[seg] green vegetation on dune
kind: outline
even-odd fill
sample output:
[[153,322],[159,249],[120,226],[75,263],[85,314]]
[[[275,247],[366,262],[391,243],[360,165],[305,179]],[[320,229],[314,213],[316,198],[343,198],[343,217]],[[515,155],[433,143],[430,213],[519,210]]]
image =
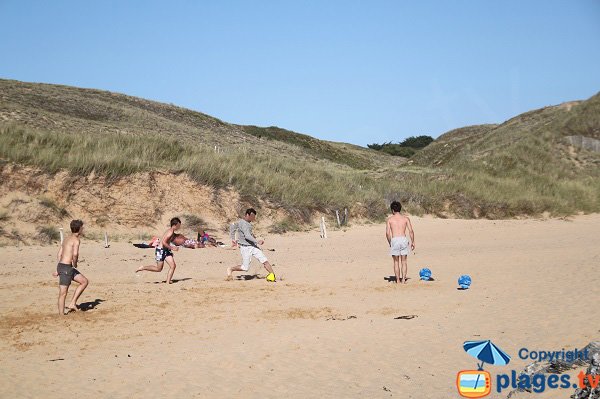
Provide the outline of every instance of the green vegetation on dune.
[[430,136],[423,135],[419,136],[412,136],[407,138],[401,142],[397,143],[387,142],[388,143],[379,144],[375,143],[366,145],[368,148],[386,153],[395,156],[399,156],[409,158],[415,154],[415,153],[429,145],[429,144],[435,140]]
[[354,154],[336,147],[325,141],[319,140],[307,135],[294,132],[274,126],[268,127],[246,126],[240,126],[245,132],[259,138],[263,138],[269,140],[274,140],[291,144],[298,146],[306,150],[311,154],[321,158],[326,159],[339,164],[344,164],[357,169],[369,169],[374,167],[372,159]]
[[[589,212],[597,210],[600,187],[598,176],[573,176],[561,168],[546,174],[545,169],[521,171],[513,166],[511,174],[502,172],[512,160],[498,157],[498,164],[482,164],[479,170],[465,164],[452,170],[435,170],[416,174],[408,168],[398,168],[380,176],[373,176],[370,172],[337,168],[331,164],[312,164],[274,156],[257,155],[241,150],[220,153],[201,147],[184,146],[177,142],[165,142],[161,137],[153,136],[144,137],[114,134],[97,137],[79,137],[65,133],[28,130],[13,126],[0,129],[0,158],[21,164],[35,165],[50,172],[65,170],[77,175],[86,175],[93,172],[115,177],[156,170],[187,174],[200,183],[218,187],[233,187],[245,196],[268,199],[274,203],[291,211],[331,210],[349,207],[368,217],[380,218],[387,213],[386,201],[401,199],[411,213],[452,213],[462,217],[504,217],[548,211],[557,214],[568,214],[579,210]],[[533,154],[539,158],[540,166],[548,162],[541,147],[533,145],[519,150],[524,157]],[[537,148],[540,154],[532,153]]]
[[51,173],[66,169],[76,175],[86,175],[92,172],[114,177],[124,176],[147,171],[167,171],[173,173],[185,173],[200,183],[222,188],[231,186],[245,195],[269,199],[285,207],[294,208],[304,208],[313,210],[347,206],[374,197],[373,182],[364,172],[337,168],[330,164],[310,164],[280,157],[255,154],[247,150],[234,149],[224,153],[218,153],[206,147],[196,146],[186,146],[176,141],[165,141],[162,137],[153,135],[137,136],[111,133],[100,136],[87,135],[82,137],[67,133],[32,130],[14,126],[6,126],[0,129],[0,158],[20,164],[35,165]]
[[[109,92],[0,80],[0,160],[34,166],[50,173],[66,170],[75,175],[85,176],[93,172],[116,178],[142,172],[160,171],[176,174],[184,173],[200,183],[219,188],[232,188],[246,198],[261,198],[301,219],[315,210],[327,211],[348,207],[356,214],[377,220],[388,213],[387,204],[394,199],[400,199],[411,213],[497,218],[544,213],[559,215],[600,211],[600,155],[572,149],[563,140],[568,135],[598,137],[600,130],[600,105],[598,96],[571,106],[548,107],[517,116],[502,124],[473,126],[448,132],[415,154],[410,160],[347,144],[329,142],[275,127],[235,126],[194,111]],[[279,226],[283,230],[297,229],[292,219]]]

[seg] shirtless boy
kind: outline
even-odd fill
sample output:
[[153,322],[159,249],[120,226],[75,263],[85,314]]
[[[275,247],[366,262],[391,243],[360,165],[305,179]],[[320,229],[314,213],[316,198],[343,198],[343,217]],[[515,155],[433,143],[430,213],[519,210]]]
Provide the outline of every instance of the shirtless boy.
[[[390,249],[390,254],[393,259],[396,282],[406,284],[407,270],[407,258],[409,251],[409,242],[406,236],[407,228],[410,236],[410,246],[413,251],[415,248],[415,243],[414,232],[409,218],[401,214],[401,204],[397,201],[393,201],[390,207],[393,214],[387,219],[386,228],[386,236]],[[402,270],[401,273],[399,264],[400,260],[402,264]]]
[[165,261],[169,266],[169,270],[166,281],[167,285],[172,283],[172,279],[176,266],[174,259],[173,251],[177,251],[178,247],[170,244],[175,235],[175,232],[181,228],[181,220],[176,217],[171,219],[170,223],[170,227],[163,235],[160,243],[155,250],[155,255],[156,265],[142,266],[137,269],[135,273],[143,271],[162,272]]
[[[76,269],[78,260],[80,241],[80,237],[83,233],[83,222],[80,220],[72,220],[70,224],[72,235],[65,239],[60,248],[58,254],[58,261],[57,270],[53,275],[59,278],[59,285],[58,308],[59,315],[66,315],[71,312],[76,311],[77,307],[76,303],[79,298],[88,285],[88,279]],[[73,280],[80,284],[75,291],[71,301],[69,305],[65,307],[65,302],[70,284]]]

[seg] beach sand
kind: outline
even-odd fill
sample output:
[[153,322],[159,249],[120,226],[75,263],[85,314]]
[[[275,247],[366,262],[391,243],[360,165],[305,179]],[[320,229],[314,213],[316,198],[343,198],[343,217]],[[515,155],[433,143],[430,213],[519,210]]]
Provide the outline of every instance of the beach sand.
[[[485,366],[493,375],[522,369],[532,361],[518,358],[519,348],[544,351],[580,348],[600,338],[598,299],[600,295],[600,215],[584,215],[565,220],[515,220],[503,221],[412,218],[416,234],[417,251],[409,257],[409,284],[399,286],[386,280],[394,274],[382,225],[365,225],[330,231],[326,241],[316,231],[266,237],[265,251],[281,280],[274,284],[258,279],[223,282],[226,266],[238,264],[240,257],[237,250],[218,248],[179,251],[175,255],[178,266],[173,285],[162,284],[167,272],[134,274],[137,266],[153,263],[153,249],[137,249],[129,243],[114,243],[106,250],[100,242],[82,241],[79,270],[91,280],[80,301],[87,310],[61,317],[56,316],[57,281],[50,275],[55,268],[57,247],[0,247],[4,264],[0,279],[0,398],[55,398],[76,395],[88,398],[195,397],[242,398],[459,398],[455,385],[457,371],[476,368],[476,360],[463,351],[463,341],[490,339],[513,358],[508,366]],[[573,388],[536,394],[520,393],[515,398],[568,398]],[[469,290],[457,290],[457,277],[468,273],[474,280]],[[435,282],[418,282],[418,269],[431,268]],[[510,390],[497,394],[494,387],[490,398],[505,398]],[[259,270],[255,259],[250,271]]]

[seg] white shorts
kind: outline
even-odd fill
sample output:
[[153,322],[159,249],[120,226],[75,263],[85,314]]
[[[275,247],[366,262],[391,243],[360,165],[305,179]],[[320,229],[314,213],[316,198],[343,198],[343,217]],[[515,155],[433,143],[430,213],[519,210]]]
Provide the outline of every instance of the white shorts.
[[394,256],[398,256],[402,255],[405,256],[409,254],[409,241],[407,237],[403,236],[399,237],[394,237],[391,239],[390,250],[390,255]]
[[253,246],[244,246],[240,245],[240,250],[242,257],[242,263],[241,267],[243,271],[248,271],[250,266],[252,255],[261,263],[268,261],[262,250]]

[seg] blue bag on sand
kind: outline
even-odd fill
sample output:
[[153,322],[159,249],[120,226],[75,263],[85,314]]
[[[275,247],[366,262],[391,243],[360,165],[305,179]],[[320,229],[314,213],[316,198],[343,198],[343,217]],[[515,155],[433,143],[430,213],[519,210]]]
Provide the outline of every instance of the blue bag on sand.
[[470,286],[472,281],[470,276],[468,275],[461,275],[458,280],[458,285],[459,283],[460,288],[464,289],[468,289]]
[[430,269],[428,268],[422,268],[419,272],[420,279],[423,280],[427,281],[431,279],[432,273]]

